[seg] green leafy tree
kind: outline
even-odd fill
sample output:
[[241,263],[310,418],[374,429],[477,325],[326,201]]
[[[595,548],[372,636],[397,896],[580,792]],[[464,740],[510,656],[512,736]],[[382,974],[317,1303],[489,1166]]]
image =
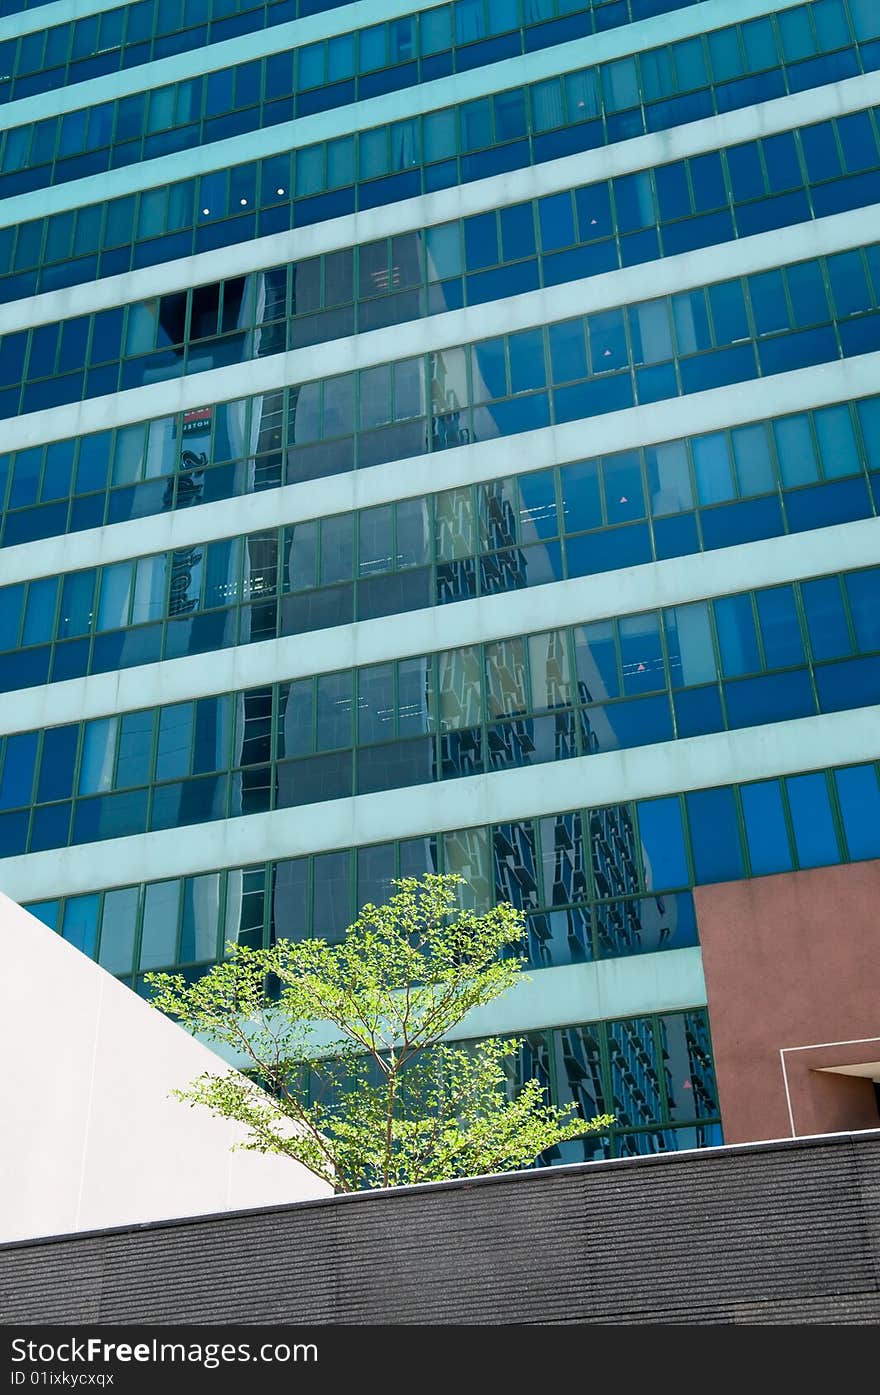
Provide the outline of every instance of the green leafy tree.
[[454,1044],[444,1040],[470,1011],[492,1001],[519,980],[524,961],[511,951],[525,939],[525,915],[504,903],[481,915],[459,908],[457,875],[396,880],[396,891],[383,906],[365,905],[340,942],[282,940],[265,951],[230,945],[229,957],[191,985],[178,975],[149,974],[155,1006],[210,1042],[229,1048],[246,1061],[248,1073],[206,1073],[177,1094],[180,1099],[247,1126],[246,1150],[291,1155],[340,1191],[449,1179],[523,1167],[557,1143],[608,1128],[612,1115],[585,1121],[573,1106],[553,1107],[535,1078],[515,1092],[510,1082],[521,1040],[496,1038]]

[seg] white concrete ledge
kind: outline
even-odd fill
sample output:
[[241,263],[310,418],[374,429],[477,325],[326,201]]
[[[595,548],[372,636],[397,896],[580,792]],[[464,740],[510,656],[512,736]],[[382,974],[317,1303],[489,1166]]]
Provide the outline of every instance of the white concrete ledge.
[[705,1006],[707,998],[700,948],[686,948],[527,971],[525,977],[494,1003],[469,1013],[452,1035],[454,1039],[511,1034],[576,1023],[605,1020]]
[[[0,226],[4,215],[13,221],[23,221],[220,169],[433,110],[621,56],[766,14],[766,0],[706,0],[705,5],[658,17],[598,35],[519,56],[308,117],[114,170],[23,194],[0,205]],[[774,10],[789,9],[803,0],[775,0]],[[284,47],[277,38],[281,25],[274,32],[273,52]],[[240,54],[245,38],[235,41]],[[13,203],[18,213],[5,208]],[[641,31],[634,42],[633,31]]]
[[878,239],[877,210],[872,206],[766,233],[680,255],[348,337],[200,373],[21,416],[2,423],[5,451],[197,408],[205,405],[265,393],[289,384],[303,384],[376,365],[406,359],[601,310],[623,306],[867,244]]
[[8,858],[0,861],[0,890],[15,900],[26,902],[317,853],[561,812],[750,781],[880,758],[880,705],[501,772],[235,818]]
[[[476,213],[513,204],[782,132],[870,107],[878,102],[877,75],[868,74],[714,117],[481,180],[223,248],[0,305],[0,333],[91,312],[313,256],[413,229],[427,228]],[[4,206],[0,202],[0,227]]]
[[880,521],[867,519],[571,580],[304,633],[0,694],[0,732],[6,734],[247,688],[285,680],[416,655],[704,599],[880,563]]
[[880,394],[880,352],[689,395],[685,419],[680,397],[591,418],[585,435],[585,421],[577,421],[291,485],[19,545],[0,550],[0,586],[44,575],[68,572],[273,527],[427,495],[435,491],[523,473],[552,465],[678,439],[686,428],[688,437]]

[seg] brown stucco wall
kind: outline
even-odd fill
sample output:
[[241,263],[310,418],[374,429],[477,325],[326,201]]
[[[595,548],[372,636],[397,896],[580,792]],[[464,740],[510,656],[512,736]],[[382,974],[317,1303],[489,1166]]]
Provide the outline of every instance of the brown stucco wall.
[[878,1126],[876,1094],[869,1080],[817,1074],[818,1067],[878,1061],[880,1053],[880,860],[702,887],[695,892],[725,1142],[734,1143]]

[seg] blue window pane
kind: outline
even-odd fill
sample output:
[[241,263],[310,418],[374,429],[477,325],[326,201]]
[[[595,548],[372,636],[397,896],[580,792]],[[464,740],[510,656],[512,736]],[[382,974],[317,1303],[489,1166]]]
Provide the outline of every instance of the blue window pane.
[[780,506],[778,498],[771,496],[756,499],[746,500],[701,512],[704,548],[708,549],[731,546],[740,543],[778,535],[784,532]]
[[779,135],[767,138],[762,142],[771,192],[777,192],[801,186],[802,180],[794,136],[790,131]]
[[803,868],[832,864],[839,861],[839,852],[826,779],[823,773],[787,778],[786,783],[799,865]]
[[717,599],[713,604],[724,676],[729,677],[759,671],[761,666],[750,597],[745,595]]
[[[613,181],[617,228],[622,234],[651,226],[656,218],[650,177],[647,171],[620,177]],[[670,213],[663,217],[672,217]]]
[[819,323],[829,320],[830,314],[827,298],[820,267],[814,260],[787,267],[786,274],[791,298],[795,324],[803,326]]
[[735,202],[739,202],[762,196],[765,192],[764,178],[757,143],[751,142],[744,145],[735,147],[727,151],[726,155],[732,188]]
[[880,657],[871,657],[840,661],[820,666],[816,670],[816,683],[820,704],[820,709],[824,712],[847,710],[880,702]]
[[426,231],[426,237],[428,274],[431,279],[443,279],[459,275],[462,270],[462,256],[458,224],[444,224]]
[[7,809],[25,805],[30,802],[36,762],[37,732],[30,732],[6,737],[5,753],[0,780],[0,808]]
[[20,583],[16,585],[0,588],[0,648],[5,651],[14,647],[18,641],[24,594],[24,586]]
[[538,207],[542,245],[545,250],[555,250],[573,245],[575,241],[574,216],[570,193],[566,192],[540,199]]
[[671,608],[665,611],[665,623],[670,670],[673,686],[692,686],[715,681],[717,670],[708,605],[705,601]]
[[592,574],[646,563],[653,560],[649,533],[647,524],[635,524],[569,539],[566,546],[569,577]]
[[870,570],[851,574],[844,579],[853,618],[858,649],[864,652],[880,649],[880,569],[875,568]]
[[679,351],[683,354],[689,354],[711,348],[712,342],[704,290],[693,290],[672,297],[673,312]]
[[678,85],[683,90],[704,86],[710,81],[703,47],[700,37],[680,41],[672,46],[675,63]]
[[708,35],[712,72],[716,81],[721,81],[739,76],[744,70],[742,54],[740,48],[737,30],[733,27],[712,32]]
[[513,260],[534,255],[536,249],[534,223],[531,203],[501,209],[501,229],[502,253],[505,260]]
[[835,177],[841,173],[841,162],[833,127],[829,121],[805,128],[801,133],[801,141],[805,156],[809,178],[815,182]]
[[766,426],[760,425],[735,429],[731,434],[740,492],[743,496],[756,495],[773,490],[775,486],[775,477]]
[[694,862],[695,879],[698,884],[718,882],[740,878],[745,875],[733,792],[729,787],[689,793],[685,796]]
[[741,237],[785,227],[801,222],[808,221],[811,215],[807,198],[803,188],[786,194],[775,195],[768,200],[739,206],[736,213],[736,224]]
[[737,728],[788,720],[810,715],[815,712],[815,701],[808,671],[803,669],[739,680],[724,685],[729,726]]
[[29,815],[27,809],[10,814],[0,814],[0,854],[4,857],[16,855],[26,850],[28,837],[28,829]]
[[37,799],[41,802],[67,798],[72,794],[74,767],[78,734],[77,725],[47,729],[44,736]]
[[843,0],[821,0],[812,7],[812,14],[816,29],[820,50],[827,50],[848,45],[851,41]]
[[693,508],[693,497],[687,453],[684,442],[675,441],[649,447],[646,452],[648,483],[651,499],[651,511],[655,518],[659,515],[673,514]]
[[772,333],[789,327],[791,321],[785,294],[784,282],[781,271],[774,270],[748,277],[751,302],[757,331],[759,335]]
[[741,792],[751,870],[752,876],[791,870],[792,860],[779,781],[773,780],[743,786]]
[[794,594],[792,586],[786,586],[756,592],[756,597],[766,666],[770,668],[794,666],[805,661]]
[[698,497],[700,504],[713,504],[733,499],[736,494],[727,436],[719,432],[695,439],[692,446]]
[[665,301],[649,301],[630,307],[628,314],[634,359],[637,364],[658,364],[673,357],[672,337],[667,308]]
[[742,287],[738,281],[731,281],[710,287],[709,296],[712,312],[716,343],[726,345],[748,337],[749,332]]
[[841,657],[851,653],[853,647],[849,632],[843,598],[838,577],[829,577],[802,583],[801,590],[812,654],[817,661]]
[[701,392],[725,385],[748,380],[755,377],[754,347],[750,342],[717,351],[713,354],[699,355],[682,362],[680,368],[683,393]]
[[832,327],[828,326],[779,337],[762,343],[759,348],[759,358],[762,374],[767,375],[789,371],[836,359],[839,355],[838,343]]
[[824,474],[829,479],[840,478],[859,473],[861,469],[861,464],[849,407],[845,404],[819,410],[813,413]]
[[636,699],[619,703],[605,709],[605,715],[613,740],[609,743],[606,736],[600,736],[600,749],[619,747],[623,749],[672,740],[674,735],[669,698],[665,693],[659,696]]
[[61,902],[56,900],[29,904],[25,905],[25,909],[38,920],[52,930],[56,930],[58,921]]
[[555,384],[579,379],[587,376],[587,362],[583,323],[579,320],[573,320],[549,326],[549,336],[552,378]]
[[71,805],[70,800],[63,803],[41,806],[35,809],[32,822],[29,851],[37,851],[65,846],[68,841]]
[[614,629],[611,621],[576,627],[574,631],[576,668],[579,700],[586,702],[595,702],[618,696],[619,692],[618,670],[614,639]]
[[728,201],[724,180],[722,163],[720,154],[715,151],[691,159],[690,164],[696,210],[701,211],[724,207]]
[[857,860],[880,857],[880,788],[875,767],[870,764],[835,771],[834,775],[850,858]]
[[875,469],[880,468],[880,398],[875,397],[859,403],[857,408],[870,468]]
[[546,381],[542,330],[535,329],[508,336],[508,344],[512,392],[517,393],[545,386]]
[[64,910],[62,935],[64,939],[90,957],[94,955],[96,943],[98,912],[98,894],[86,895],[67,899]]
[[645,509],[639,456],[639,452],[627,452],[619,455],[606,458],[604,462],[604,476],[606,511],[609,523],[621,522],[644,517]]
[[496,265],[499,259],[496,218],[494,211],[466,219],[464,223],[466,264],[468,270],[476,270]]
[[817,51],[810,23],[809,8],[805,5],[800,5],[795,9],[777,16],[782,40],[783,57],[788,63],[811,56]]
[[637,804],[638,825],[645,872],[645,885],[647,889],[688,885],[689,879],[680,804],[677,798],[642,801]]
[[872,300],[867,281],[864,264],[860,255],[857,251],[839,254],[828,259],[827,264],[834,302],[839,314],[845,316],[872,308]]
[[23,644],[28,645],[47,641],[53,637],[55,626],[55,612],[58,581],[58,577],[48,577],[29,583],[23,635]]
[[721,705],[721,699],[717,684],[698,688],[687,689],[673,695],[678,737],[684,738],[723,730],[725,726]]
[[784,484],[788,487],[812,482],[820,477],[815,448],[808,417],[804,414],[783,419],[772,424]]
[[644,615],[623,618],[618,623],[621,651],[621,660],[625,693],[632,694],[655,691],[665,685],[664,663],[660,636],[659,616],[657,612],[650,612]]
[[877,146],[869,112],[861,111],[838,119],[838,131],[844,154],[844,162],[847,170],[852,172],[867,169],[877,163]]
[[588,325],[593,374],[619,369],[628,361],[623,310],[616,309],[589,316]]

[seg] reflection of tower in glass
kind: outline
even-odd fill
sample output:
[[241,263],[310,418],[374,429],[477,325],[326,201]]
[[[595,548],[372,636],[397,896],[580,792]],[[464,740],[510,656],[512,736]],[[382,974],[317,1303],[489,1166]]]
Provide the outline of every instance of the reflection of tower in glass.
[[711,1115],[718,1111],[717,1093],[709,1029],[708,1014],[699,1011],[683,1014],[682,1019],[688,1063],[688,1079],[691,1092],[690,1108],[695,1117]]
[[671,1014],[657,1019],[669,1117],[672,1122],[683,1122],[716,1114],[718,1109],[707,1016],[702,1010],[687,1013]]
[[433,353],[430,357],[430,382],[432,425],[432,450],[438,451],[469,444],[472,439],[468,418],[467,362],[465,352],[461,347]]
[[[454,348],[430,354],[431,450],[438,451],[469,444],[473,438],[469,422],[468,404],[470,399],[467,380],[467,357],[464,348]],[[432,254],[432,238],[426,241],[426,272],[429,285],[436,283],[442,274],[442,268],[438,267]]]
[[609,1024],[608,1036],[609,1058],[612,1091],[611,1112],[615,1114],[617,1128],[636,1128],[659,1123],[663,1117],[661,1089],[655,1056],[655,1045],[653,1023],[648,1017]]

